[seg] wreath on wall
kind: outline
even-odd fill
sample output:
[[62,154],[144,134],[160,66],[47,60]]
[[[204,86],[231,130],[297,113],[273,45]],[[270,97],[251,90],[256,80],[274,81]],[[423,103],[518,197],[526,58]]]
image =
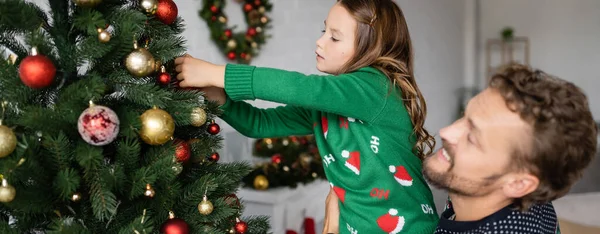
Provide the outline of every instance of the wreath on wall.
[[235,0],[243,6],[242,8],[245,15],[245,20],[247,27],[245,32],[233,32],[236,26],[231,27],[227,24],[228,20],[223,11],[226,4],[226,0],[204,0],[203,7],[199,12],[200,16],[208,24],[211,34],[211,38],[219,48],[222,53],[231,61],[237,61],[238,63],[249,64],[252,58],[258,55],[258,52],[269,36],[265,34],[266,29],[270,27],[270,20],[265,14],[271,11],[272,6],[268,0]]

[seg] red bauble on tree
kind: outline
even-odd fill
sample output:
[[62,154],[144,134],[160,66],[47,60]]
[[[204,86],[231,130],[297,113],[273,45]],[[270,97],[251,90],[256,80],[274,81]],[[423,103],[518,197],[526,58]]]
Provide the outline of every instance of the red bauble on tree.
[[209,134],[215,135],[219,133],[220,131],[220,126],[213,121],[213,122],[210,123],[212,124],[209,124],[207,129],[208,133],[211,133]]
[[218,162],[220,158],[220,155],[216,152],[212,154],[208,157],[209,161],[214,162]]
[[187,162],[190,158],[191,154],[191,150],[190,146],[186,141],[178,140],[176,143],[175,156],[179,162]]
[[106,106],[95,105],[90,101],[90,107],[83,111],[78,120],[78,130],[83,140],[92,145],[101,146],[111,143],[117,136],[119,132],[119,126],[120,122],[115,112]]
[[261,1],[259,0],[255,0],[254,3],[256,6],[260,6],[261,5]]
[[178,10],[177,5],[172,1],[174,0],[159,0],[157,10],[155,14],[156,17],[163,23],[168,25],[173,23],[176,19],[178,15]]
[[213,4],[210,8],[211,12],[216,13],[217,13],[219,9],[214,5]]
[[232,31],[229,29],[227,29],[224,31],[224,35],[228,38],[230,38],[232,35]]
[[170,83],[172,78],[170,74],[166,73],[166,70],[164,66],[161,67],[161,72],[159,74],[157,78],[157,82],[162,85],[166,85]]
[[253,6],[251,4],[247,3],[244,5],[244,11],[246,12],[250,12],[253,8]]
[[248,226],[246,222],[242,221],[238,218],[236,218],[236,223],[234,228],[237,234],[245,234],[247,232],[248,228]]
[[39,55],[35,46],[31,50],[31,54],[22,60],[19,67],[19,74],[20,78],[25,85],[29,87],[34,89],[47,87],[53,82],[56,72],[56,68],[53,63],[50,59],[43,55]]
[[163,223],[160,229],[160,233],[165,234],[188,234],[189,232],[189,225],[183,220],[179,218],[175,218],[174,214],[170,211],[169,218],[169,219]]
[[233,60],[235,60],[236,56],[235,52],[229,52],[227,56],[228,56],[228,59]]
[[257,33],[255,28],[249,28],[247,31],[247,36],[254,37],[256,34]]
[[274,154],[271,158],[272,163],[278,164],[282,162],[282,155],[278,153],[276,154]]

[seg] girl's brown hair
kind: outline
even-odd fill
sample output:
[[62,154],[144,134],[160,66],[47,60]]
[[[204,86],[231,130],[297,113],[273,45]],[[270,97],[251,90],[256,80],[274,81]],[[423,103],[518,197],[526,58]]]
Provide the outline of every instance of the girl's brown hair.
[[362,67],[371,66],[379,70],[389,77],[395,86],[397,85],[401,90],[403,102],[409,114],[414,128],[413,132],[416,136],[416,149],[418,157],[422,159],[427,155],[431,153],[435,145],[435,140],[424,127],[427,109],[423,96],[416,83],[413,70],[413,56],[412,45],[407,24],[402,11],[392,0],[337,0],[351,14],[358,24],[355,45],[355,56],[338,73],[345,73],[354,71]]

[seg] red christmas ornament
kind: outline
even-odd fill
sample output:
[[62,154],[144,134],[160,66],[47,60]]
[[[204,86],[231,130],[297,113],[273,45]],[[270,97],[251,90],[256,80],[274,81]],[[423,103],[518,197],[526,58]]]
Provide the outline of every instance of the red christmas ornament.
[[236,56],[235,52],[229,52],[227,56],[229,58],[227,59],[234,60],[235,60]]
[[175,151],[175,155],[178,161],[181,162],[186,162],[190,159],[191,153],[191,149],[190,145],[187,142],[180,140],[176,143],[177,145]]
[[209,160],[212,162],[218,162],[220,158],[220,155],[216,152],[214,153],[209,156]]
[[211,21],[216,21],[217,19],[217,17],[216,16],[212,16],[211,19]]
[[50,59],[43,55],[39,55],[37,52],[37,48],[33,47],[31,50],[31,54],[22,60],[19,67],[19,74],[20,78],[25,85],[29,87],[34,89],[47,87],[53,82],[56,72],[56,68]]
[[172,1],[174,0],[159,0],[156,13],[155,14],[158,19],[163,22],[163,23],[168,25],[173,23],[176,19],[178,15],[178,10],[177,5]]
[[276,164],[278,164],[282,162],[282,158],[281,154],[277,153],[278,154],[274,154],[271,158],[271,161]]
[[183,220],[179,218],[175,218],[172,212],[170,212],[170,218],[166,221],[162,225],[160,229],[160,233],[165,234],[188,234],[189,232],[189,225]]
[[171,75],[167,73],[166,74],[166,70],[164,66],[161,67],[161,72],[159,74],[157,78],[157,82],[162,85],[166,85],[170,83],[171,81]]
[[226,196],[224,200],[229,206],[233,208],[237,208],[241,207],[241,204],[239,198],[235,195],[237,194],[230,194]]
[[244,11],[246,12],[250,12],[253,8],[253,6],[251,4],[247,3],[244,5]]
[[260,6],[261,5],[261,1],[259,0],[255,0],[254,3],[256,6]]
[[213,122],[210,124],[209,125],[207,130],[210,134],[214,135],[218,134],[220,131],[220,126],[217,124]]
[[232,31],[229,29],[227,29],[224,31],[224,35],[228,38],[230,38],[232,35]]
[[242,221],[238,218],[236,218],[236,223],[234,228],[237,234],[245,234],[247,232],[248,228],[248,226],[246,222]]
[[211,12],[216,13],[217,13],[219,9],[214,5],[210,7]]
[[246,59],[247,54],[243,52],[240,54],[240,56],[242,59]]
[[247,31],[247,36],[248,36],[252,37],[256,35],[256,33],[257,33],[255,28],[249,28]]
[[119,126],[120,122],[115,112],[108,107],[97,105],[90,103],[90,107],[83,111],[79,117],[77,125],[79,133],[83,140],[92,145],[101,146],[111,143],[117,136],[119,132]]

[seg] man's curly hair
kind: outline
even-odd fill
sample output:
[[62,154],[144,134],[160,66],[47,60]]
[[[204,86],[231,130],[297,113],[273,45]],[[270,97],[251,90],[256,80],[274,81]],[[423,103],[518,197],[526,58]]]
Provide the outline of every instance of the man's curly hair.
[[589,165],[596,153],[597,147],[597,126],[590,111],[587,98],[583,91],[572,83],[563,80],[521,64],[510,64],[492,77],[489,82],[489,87],[500,91],[509,109],[519,114],[522,119],[532,127],[532,140],[528,146],[515,152],[512,166],[519,170],[525,170],[537,176],[540,182],[538,188],[533,192],[519,199],[515,203],[521,210],[525,210],[535,203],[545,203],[561,197],[567,193],[575,182],[580,179],[585,168]]

